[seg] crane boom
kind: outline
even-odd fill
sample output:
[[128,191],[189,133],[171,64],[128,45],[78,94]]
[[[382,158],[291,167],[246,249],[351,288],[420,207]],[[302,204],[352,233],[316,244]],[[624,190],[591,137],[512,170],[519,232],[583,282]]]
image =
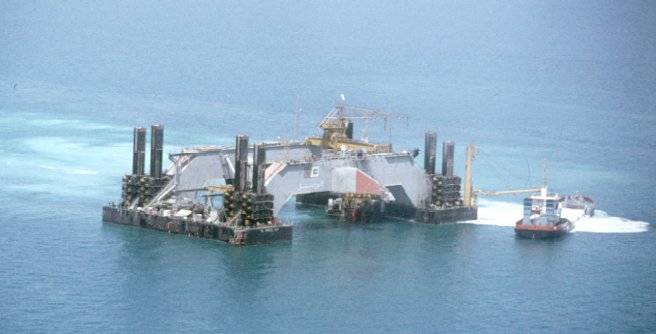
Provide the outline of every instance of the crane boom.
[[335,123],[339,124],[342,120],[358,120],[381,119],[387,120],[388,119],[408,119],[407,115],[394,114],[390,113],[382,112],[377,109],[363,108],[362,107],[348,106],[341,102],[340,102],[328,113],[320,123],[319,127],[323,129]]
[[[311,136],[306,139],[306,143],[312,145],[319,145],[328,148],[339,149],[343,147],[350,149],[362,149],[374,152],[386,152],[391,151],[391,144],[370,144],[368,141],[368,120],[385,120],[385,129],[388,133],[388,137],[391,137],[391,129],[387,124],[387,119],[408,119],[408,116],[382,112],[376,109],[372,109],[350,106],[346,106],[343,102],[339,102],[324,118],[318,127],[324,131],[323,136],[319,137],[315,136]],[[363,135],[361,140],[357,140],[353,138],[353,120],[364,121],[365,125],[363,131]]]
[[542,189],[538,188],[532,188],[530,189],[506,190],[504,191],[487,191],[479,189],[474,190],[475,193],[485,196],[496,196],[507,195],[525,193],[531,193],[538,192]]

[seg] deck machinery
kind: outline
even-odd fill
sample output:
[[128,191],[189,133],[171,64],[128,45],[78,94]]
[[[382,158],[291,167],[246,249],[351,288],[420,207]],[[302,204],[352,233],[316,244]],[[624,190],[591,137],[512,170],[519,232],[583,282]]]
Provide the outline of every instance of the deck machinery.
[[162,133],[151,138],[151,175],[143,175],[145,139],[145,128],[135,128],[133,173],[124,177],[124,191],[121,203],[108,205],[103,208],[103,220],[243,244],[263,243],[291,239],[293,226],[279,222],[276,216],[285,203],[294,198],[299,202],[327,205],[330,198],[376,198],[376,214],[411,219],[425,223],[441,223],[477,219],[477,209],[471,189],[471,161],[473,157],[473,146],[468,147],[464,185],[461,189],[461,179],[453,174],[454,143],[446,140],[443,145],[442,174],[435,173],[437,136],[432,131],[426,134],[423,170],[414,165],[420,150],[393,152],[391,144],[375,144],[353,138],[353,120],[387,119],[400,118],[371,109],[355,108],[338,103],[318,127],[324,132],[321,136],[310,136],[304,141],[269,142],[248,146],[248,136],[237,136],[235,147],[212,146],[183,148],[180,152],[168,154],[172,164],[163,172],[157,170],[161,163],[161,144],[163,140],[163,126],[153,126],[153,133]]

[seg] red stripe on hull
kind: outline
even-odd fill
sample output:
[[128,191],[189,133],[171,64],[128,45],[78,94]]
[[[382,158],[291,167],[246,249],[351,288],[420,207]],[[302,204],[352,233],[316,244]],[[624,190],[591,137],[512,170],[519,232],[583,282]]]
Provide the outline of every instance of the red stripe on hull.
[[558,237],[567,233],[573,228],[573,224],[568,220],[564,218],[564,222],[554,226],[546,226],[526,225],[522,224],[522,220],[520,220],[516,223],[515,230],[516,235],[521,237],[535,239],[551,238]]

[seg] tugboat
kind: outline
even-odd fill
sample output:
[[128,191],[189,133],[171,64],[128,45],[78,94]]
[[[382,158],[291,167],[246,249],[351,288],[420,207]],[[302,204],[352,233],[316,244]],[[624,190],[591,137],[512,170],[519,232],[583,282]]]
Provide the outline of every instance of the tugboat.
[[[515,227],[516,236],[534,239],[551,238],[558,237],[569,232],[573,229],[574,225],[570,220],[561,216],[561,204],[564,198],[557,195],[547,195],[547,187],[543,187],[540,194],[530,196],[524,199],[524,217],[516,222]],[[539,212],[536,212],[536,208],[539,208]]]
[[544,178],[542,187],[539,194],[535,194],[524,199],[523,212],[523,218],[517,221],[515,225],[515,232],[517,236],[527,238],[536,239],[551,238],[558,237],[567,233],[574,228],[574,223],[567,218],[561,216],[562,203],[564,198],[555,194],[548,194],[547,187],[547,163],[545,159],[544,168]]

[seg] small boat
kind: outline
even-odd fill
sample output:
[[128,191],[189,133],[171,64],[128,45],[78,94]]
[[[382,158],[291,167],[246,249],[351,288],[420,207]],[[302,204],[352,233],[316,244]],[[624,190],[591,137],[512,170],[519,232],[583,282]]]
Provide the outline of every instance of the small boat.
[[342,220],[353,222],[359,222],[363,223],[378,219],[382,214],[382,202],[379,195],[352,193],[345,193],[336,198],[329,198],[325,211],[328,216],[338,217]]
[[540,194],[530,196],[524,199],[524,205],[523,210],[524,214],[523,218],[517,221],[515,225],[515,232],[517,236],[526,238],[537,239],[558,237],[571,231],[574,227],[574,223],[565,217],[561,217],[561,205],[564,198],[557,195],[551,195],[547,194],[547,187],[542,187]]

